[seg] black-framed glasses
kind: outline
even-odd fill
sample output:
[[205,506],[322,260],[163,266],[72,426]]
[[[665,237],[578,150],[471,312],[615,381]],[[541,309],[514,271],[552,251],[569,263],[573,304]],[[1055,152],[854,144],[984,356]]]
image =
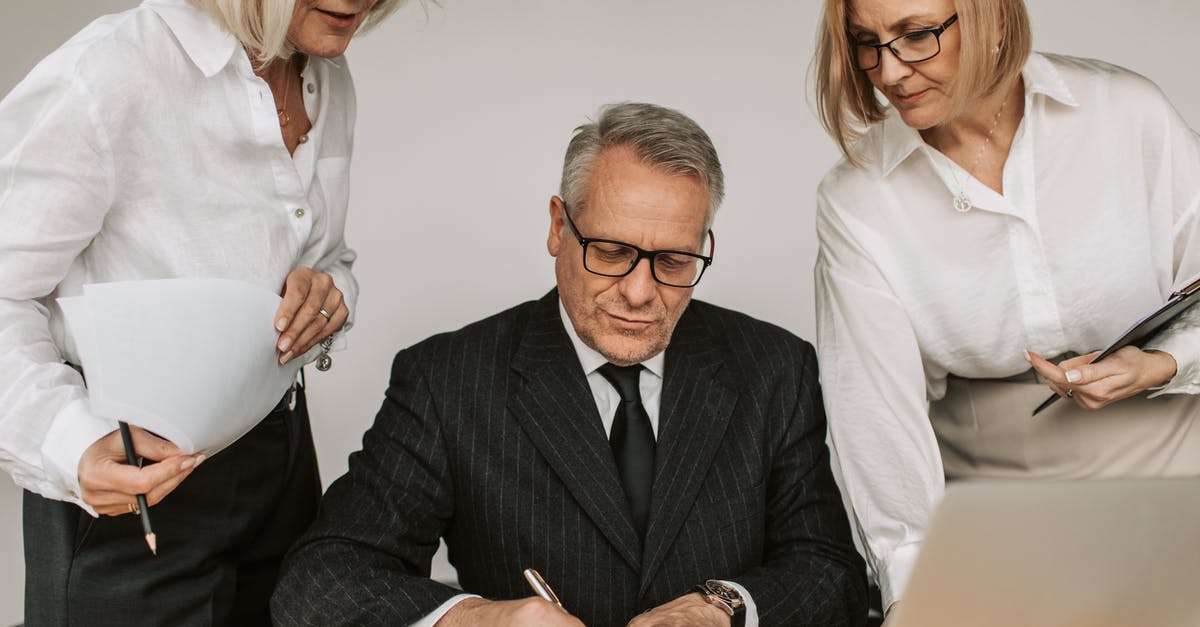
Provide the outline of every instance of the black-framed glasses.
[[940,53],[940,35],[959,19],[956,12],[938,27],[916,30],[901,35],[885,43],[854,42],[854,57],[855,67],[861,71],[874,70],[881,62],[883,49],[887,47],[898,60],[907,63],[916,63],[930,59]]
[[709,256],[682,251],[664,250],[648,251],[627,243],[605,239],[583,237],[573,222],[564,203],[563,212],[566,223],[582,248],[584,269],[594,274],[610,277],[622,277],[631,273],[643,258],[650,260],[651,275],[658,283],[672,287],[689,288],[696,285],[713,259],[712,255],[715,249],[715,237],[712,230],[708,229],[709,247]]

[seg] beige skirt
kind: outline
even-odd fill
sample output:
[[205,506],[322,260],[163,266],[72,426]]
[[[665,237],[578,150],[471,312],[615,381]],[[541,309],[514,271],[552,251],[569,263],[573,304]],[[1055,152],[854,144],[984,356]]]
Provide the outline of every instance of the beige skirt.
[[1199,476],[1200,468],[1200,395],[1172,394],[1149,399],[1143,395],[1119,401],[1097,411],[1082,410],[1063,398],[1033,418],[1030,412],[1051,393],[1048,387],[1030,374],[1001,380],[949,378],[945,398],[931,404],[930,416],[938,440],[947,479],[1024,477],[1029,478],[1091,478]]

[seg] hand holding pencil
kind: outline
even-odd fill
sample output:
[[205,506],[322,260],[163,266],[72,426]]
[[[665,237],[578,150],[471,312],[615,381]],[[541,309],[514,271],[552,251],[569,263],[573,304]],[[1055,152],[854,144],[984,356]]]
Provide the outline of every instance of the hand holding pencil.
[[185,455],[173,444],[132,425],[129,429],[130,440],[136,456],[154,462],[143,467],[129,463],[120,430],[115,430],[94,443],[85,450],[79,462],[78,473],[82,499],[100,514],[114,516],[131,514],[131,505],[137,508],[137,495],[144,495],[148,506],[156,505],[188,476],[204,458],[203,454]]

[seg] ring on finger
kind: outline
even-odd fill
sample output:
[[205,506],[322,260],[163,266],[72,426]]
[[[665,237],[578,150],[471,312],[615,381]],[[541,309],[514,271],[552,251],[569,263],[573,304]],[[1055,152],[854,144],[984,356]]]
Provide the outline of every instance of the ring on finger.
[[136,514],[138,513],[138,509],[136,504],[134,503],[128,503],[127,505],[129,512],[129,513]]
[[320,314],[325,317],[327,321],[331,320],[331,315],[326,309],[322,308],[319,311]]
[[1073,398],[1073,391],[1071,388],[1067,388],[1066,393],[1066,397],[1071,398]]

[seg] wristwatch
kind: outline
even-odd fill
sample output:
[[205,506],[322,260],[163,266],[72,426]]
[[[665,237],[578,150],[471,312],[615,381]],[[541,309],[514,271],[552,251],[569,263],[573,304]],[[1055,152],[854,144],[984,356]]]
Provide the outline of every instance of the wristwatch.
[[728,614],[731,620],[731,627],[744,627],[746,618],[745,604],[739,592],[731,586],[718,580],[711,579],[694,587],[693,591],[699,593],[707,603],[717,606]]

